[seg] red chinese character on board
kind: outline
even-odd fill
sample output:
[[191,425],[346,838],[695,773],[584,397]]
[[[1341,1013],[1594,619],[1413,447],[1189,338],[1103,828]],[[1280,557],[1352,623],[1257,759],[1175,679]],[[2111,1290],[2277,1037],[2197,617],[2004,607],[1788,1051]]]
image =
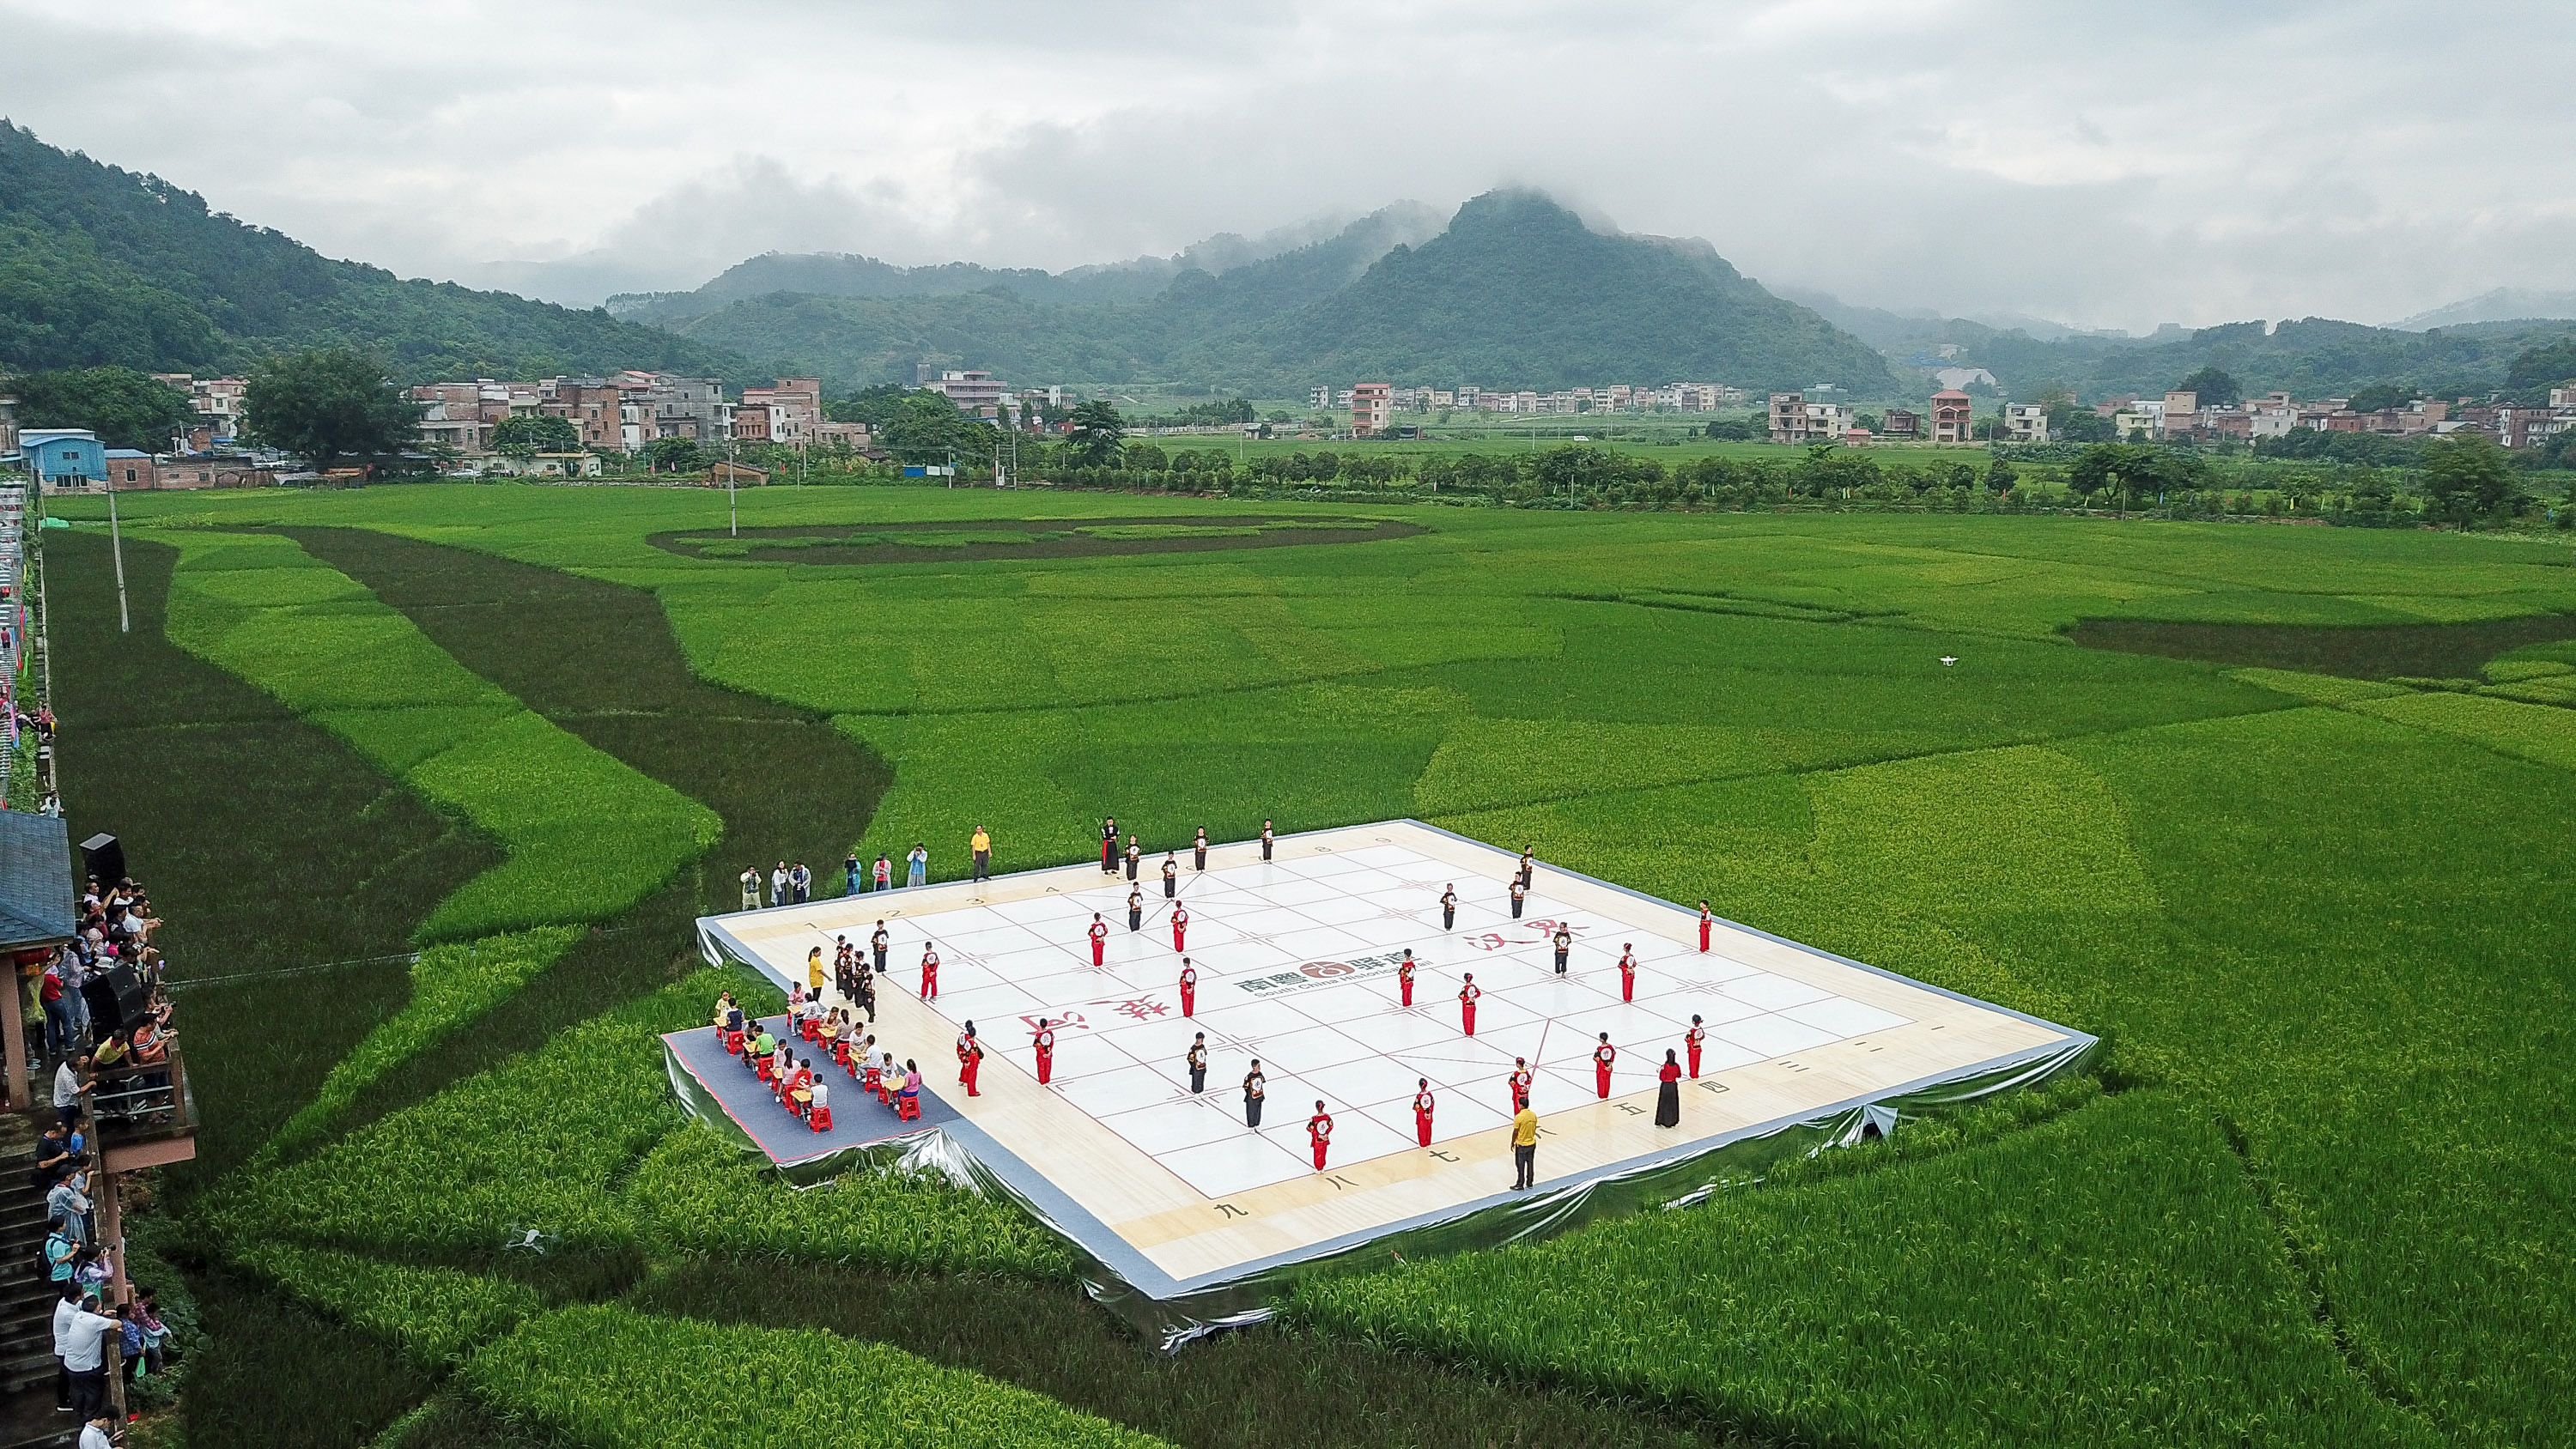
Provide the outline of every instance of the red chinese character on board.
[[1488,932],[1467,938],[1467,944],[1489,952],[1502,949],[1507,944],[1503,937],[1496,933]]
[[[1068,1011],[1062,1014],[1045,1018],[1054,1030],[1087,1029],[1087,1023],[1080,1012]],[[1032,1032],[1037,1029],[1040,1017],[1024,1015],[1020,1018]]]
[[1116,1012],[1127,1015],[1139,1022],[1167,1014],[1168,1008],[1160,1003],[1149,1000],[1130,1000],[1118,1004],[1112,1008]]

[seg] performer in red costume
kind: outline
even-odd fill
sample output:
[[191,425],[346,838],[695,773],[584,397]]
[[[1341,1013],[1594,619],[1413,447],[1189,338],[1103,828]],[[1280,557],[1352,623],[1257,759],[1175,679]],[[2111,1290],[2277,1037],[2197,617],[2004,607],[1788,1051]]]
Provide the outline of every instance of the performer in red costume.
[[1054,1054],[1055,1036],[1047,1019],[1040,1018],[1033,1040],[1035,1049],[1037,1080],[1042,1086],[1050,1083]]
[[1514,1116],[1529,1107],[1534,1075],[1524,1057],[1516,1059],[1515,1069],[1508,1079]]
[[924,1000],[935,1000],[938,995],[938,976],[939,958],[933,946],[926,941],[921,962],[921,988],[919,994]]
[[1104,921],[1099,913],[1095,913],[1094,919],[1087,930],[1094,966],[1098,967],[1104,965],[1105,955],[1105,942],[1109,933]]
[[1461,1003],[1464,1034],[1470,1036],[1475,1034],[1476,1003],[1481,994],[1481,989],[1474,985],[1471,972],[1464,975],[1462,987],[1457,997]]
[[1691,1019],[1691,1025],[1685,1037],[1688,1061],[1688,1075],[1695,1080],[1700,1076],[1702,1052],[1707,1034],[1700,1015],[1694,1014]]
[[960,1080],[970,1097],[981,1095],[976,1084],[983,1053],[973,1022],[968,1021],[958,1041],[957,1052],[960,1063]]
[[1599,1033],[1599,1044],[1592,1053],[1596,1068],[1597,1085],[1600,1098],[1605,1100],[1610,1096],[1612,1067],[1617,1055],[1616,1049],[1610,1043],[1607,1032]]
[[1328,1146],[1333,1126],[1333,1120],[1326,1111],[1324,1101],[1318,1100],[1315,1104],[1315,1112],[1307,1125],[1313,1149],[1313,1158],[1315,1169],[1321,1171],[1325,1169]]
[[1413,1003],[1413,991],[1416,969],[1416,965],[1408,948],[1398,966],[1398,976],[1401,998],[1401,1005],[1409,1008]]
[[1183,1014],[1186,1019],[1194,1015],[1195,993],[1197,973],[1189,958],[1185,956],[1179,978],[1179,989]]
[[1637,963],[1633,953],[1633,943],[1623,943],[1623,954],[1618,964],[1622,979],[1623,1001],[1633,1002],[1636,981]]
[[1699,950],[1703,953],[1709,952],[1714,918],[1708,902],[1704,900],[1700,904],[1699,937]]
[[1185,949],[1185,934],[1189,919],[1186,907],[1176,904],[1170,918],[1172,933],[1173,949],[1177,952]]
[[1427,1078],[1419,1078],[1414,1105],[1419,1146],[1429,1148],[1432,1142],[1434,1098],[1428,1086]]

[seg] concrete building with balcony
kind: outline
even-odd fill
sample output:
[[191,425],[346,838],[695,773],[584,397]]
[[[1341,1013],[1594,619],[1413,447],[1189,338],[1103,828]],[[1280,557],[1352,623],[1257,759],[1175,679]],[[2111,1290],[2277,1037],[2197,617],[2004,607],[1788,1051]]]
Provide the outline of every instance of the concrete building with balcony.
[[1381,382],[1358,383],[1352,390],[1351,417],[1355,436],[1367,437],[1382,434],[1390,424],[1392,408],[1392,385]]
[[[962,411],[974,416],[989,418],[998,418],[1001,405],[1009,390],[1008,384],[987,371],[974,370],[943,371],[938,381],[930,385],[945,396]],[[746,390],[746,401],[752,395]]]
[[1968,394],[1955,388],[1946,388],[1932,395],[1930,406],[1932,422],[1931,441],[1937,444],[1966,444],[1974,442],[1973,403]]

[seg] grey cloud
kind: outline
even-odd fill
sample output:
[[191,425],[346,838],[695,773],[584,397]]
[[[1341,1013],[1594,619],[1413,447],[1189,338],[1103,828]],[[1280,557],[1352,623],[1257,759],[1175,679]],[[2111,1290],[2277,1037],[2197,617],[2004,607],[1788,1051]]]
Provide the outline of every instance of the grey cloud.
[[215,12],[169,0],[77,8],[64,0],[0,0],[0,46],[118,55],[119,104],[99,106],[89,74],[14,71],[9,107],[47,139],[172,178],[236,213],[399,270],[528,287],[566,300],[695,283],[762,250],[862,251],[902,263],[961,259],[1064,269],[1421,198],[1443,209],[1499,183],[1532,184],[1635,231],[1706,238],[1748,274],[1883,306],[2042,313],[2093,326],[2312,314],[2385,320],[2499,286],[2576,288],[2576,109],[2559,76],[2576,12],[2556,4],[2289,4],[2253,11],[2211,0],[2133,12],[2019,0],[1852,0],[1612,8],[1537,0],[1390,7],[1332,0],[1297,8],[1001,4],[960,20],[931,7],[697,6],[642,0],[616,13],[465,0],[427,26],[413,9],[283,0]]

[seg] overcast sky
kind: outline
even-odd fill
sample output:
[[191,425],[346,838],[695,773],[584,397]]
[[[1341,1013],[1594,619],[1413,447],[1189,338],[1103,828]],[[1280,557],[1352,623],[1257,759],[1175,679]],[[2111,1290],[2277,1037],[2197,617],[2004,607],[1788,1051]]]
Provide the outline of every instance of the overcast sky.
[[2031,314],[2127,328],[2320,314],[2380,323],[2497,286],[2576,288],[2576,5],[2370,3],[2122,6],[1977,0],[1818,0],[1769,4],[1305,3],[1294,7],[699,3],[378,5],[351,0],[0,0],[0,109],[47,141],[177,182],[236,215],[393,270],[592,302],[609,290],[690,286],[758,251],[860,251],[903,264],[953,259],[1062,269],[1414,198],[1445,209],[1496,184],[1536,185],[1625,231],[1704,236],[1750,276],[1873,305]]

